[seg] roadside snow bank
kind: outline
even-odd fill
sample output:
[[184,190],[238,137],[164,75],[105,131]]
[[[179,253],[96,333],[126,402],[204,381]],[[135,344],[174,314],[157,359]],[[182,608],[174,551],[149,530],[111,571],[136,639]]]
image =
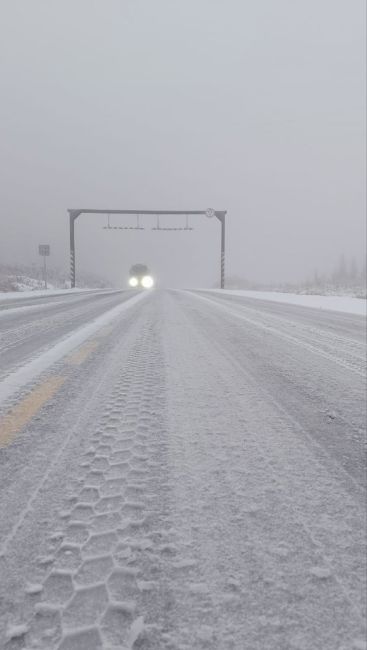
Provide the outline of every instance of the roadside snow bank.
[[363,299],[350,297],[327,295],[329,296],[313,295],[307,295],[287,293],[244,290],[222,290],[216,289],[210,290],[206,290],[207,291],[220,294],[243,296],[244,297],[298,305],[308,307],[354,314],[366,316],[367,312],[367,301]]
[[57,289],[21,291],[5,292],[0,292],[0,302],[8,300],[21,300],[29,298],[46,297],[44,296],[50,297],[62,295],[79,293],[88,292],[97,292],[110,291],[113,289],[100,289],[76,288],[74,289]]

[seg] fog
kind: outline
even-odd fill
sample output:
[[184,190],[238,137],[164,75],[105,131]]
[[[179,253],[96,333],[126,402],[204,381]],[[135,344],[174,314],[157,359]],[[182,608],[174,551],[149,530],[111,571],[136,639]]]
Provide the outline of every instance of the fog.
[[[261,0],[255,3],[242,0],[31,0],[2,0],[0,33],[1,115],[0,257],[5,262],[38,262],[38,243],[51,244],[50,263],[67,269],[69,262],[67,208],[227,210],[227,273],[261,282],[301,280],[315,270],[330,270],[342,253],[362,260],[365,238],[365,84],[364,53],[365,31],[364,0]],[[192,217],[193,232],[155,232],[152,217],[141,219],[146,231],[105,231],[106,218],[83,215],[76,222],[77,266],[122,284],[132,263],[145,262],[165,286],[212,286],[219,278],[220,226],[218,220]],[[115,225],[134,223],[129,218],[113,217]],[[185,225],[184,220],[169,218],[169,224]]]

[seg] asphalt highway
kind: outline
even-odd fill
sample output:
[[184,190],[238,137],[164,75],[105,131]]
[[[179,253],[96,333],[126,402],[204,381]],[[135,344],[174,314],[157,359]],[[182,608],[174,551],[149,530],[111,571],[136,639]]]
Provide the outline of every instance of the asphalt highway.
[[366,404],[365,318],[359,316],[208,292],[152,290],[84,293],[0,301],[0,648],[6,650],[361,650],[365,649],[366,580],[365,453]]

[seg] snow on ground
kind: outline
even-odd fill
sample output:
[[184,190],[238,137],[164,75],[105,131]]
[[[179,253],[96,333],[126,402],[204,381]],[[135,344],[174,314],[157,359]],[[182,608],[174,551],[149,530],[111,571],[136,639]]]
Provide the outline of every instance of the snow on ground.
[[147,296],[146,292],[143,292],[133,296],[128,300],[117,306],[107,311],[87,324],[80,327],[74,332],[33,360],[11,373],[4,379],[0,383],[0,405],[27,384],[32,381],[53,364],[61,359],[96,333],[103,327],[107,326],[128,309]]
[[258,291],[246,290],[230,290],[206,289],[202,291],[208,291],[221,294],[234,295],[263,300],[267,300],[321,309],[336,311],[366,316],[367,310],[367,302],[365,299],[342,296],[329,295],[325,296],[317,295],[307,295],[277,292]]
[[13,306],[12,302],[3,304],[0,297],[0,318],[7,318],[12,315],[16,315],[19,316],[23,313],[29,313],[29,314],[33,311],[37,313],[64,304],[64,301],[60,300],[44,301],[41,305],[39,301],[31,301],[26,305],[17,306]]
[[[11,288],[14,292],[19,292],[41,290],[44,288],[44,280],[40,278],[31,277],[23,273],[9,274],[2,272],[0,267],[0,286],[3,291],[6,291]],[[64,284],[56,284],[56,285],[49,281],[48,284],[48,289],[53,290],[62,287],[68,287]]]
[[79,293],[91,291],[100,292],[109,291],[105,289],[90,289],[86,288],[64,289],[49,289],[20,291],[4,292],[0,292],[0,302],[10,300],[18,300],[30,298],[45,297],[51,297],[55,296]]
[[297,320],[276,306],[233,304],[230,310],[218,313],[219,296],[207,297],[178,292],[154,292],[115,319],[93,355],[76,367],[60,363],[48,373],[64,378],[63,387],[23,430],[13,432],[14,440],[0,455],[0,648],[48,650],[240,650],[355,650],[365,648],[365,545],[364,470],[361,452],[364,427],[364,331],[362,318],[294,307]]

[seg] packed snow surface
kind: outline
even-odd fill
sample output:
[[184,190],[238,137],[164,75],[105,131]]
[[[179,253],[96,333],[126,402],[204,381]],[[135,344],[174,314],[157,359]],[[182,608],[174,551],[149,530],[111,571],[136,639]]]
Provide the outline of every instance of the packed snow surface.
[[0,302],[10,300],[22,300],[28,298],[46,297],[50,297],[61,295],[82,293],[85,292],[104,292],[110,290],[102,289],[90,289],[86,288],[62,289],[49,288],[49,289],[23,291],[1,292],[0,290]]
[[[47,310],[12,313],[0,320],[0,359],[3,380],[78,333],[85,332],[73,354],[48,359],[41,376],[32,378],[0,408],[0,644],[1,650],[345,650],[365,648],[366,574],[365,539],[365,466],[362,452],[365,426],[365,322],[360,316],[223,294],[153,291],[139,300],[123,295],[79,297]],[[33,391],[59,379],[61,388],[29,418]],[[103,327],[95,328],[95,320],[107,314]]]
[[[134,296],[129,300],[118,305],[107,311],[98,317],[85,324],[59,342],[16,370],[8,374],[0,383],[0,405],[6,400],[32,380],[36,379],[39,375],[65,356],[88,339],[102,328],[114,321],[114,319],[127,309],[148,295],[142,292]],[[11,315],[16,310],[11,310]],[[5,316],[9,315],[5,312]]]
[[202,291],[238,296],[263,300],[269,300],[275,302],[279,302],[320,309],[336,311],[347,313],[363,315],[367,315],[367,300],[360,298],[356,298],[345,296],[325,295],[305,295],[279,292],[271,291],[273,292],[245,290],[204,290]]

